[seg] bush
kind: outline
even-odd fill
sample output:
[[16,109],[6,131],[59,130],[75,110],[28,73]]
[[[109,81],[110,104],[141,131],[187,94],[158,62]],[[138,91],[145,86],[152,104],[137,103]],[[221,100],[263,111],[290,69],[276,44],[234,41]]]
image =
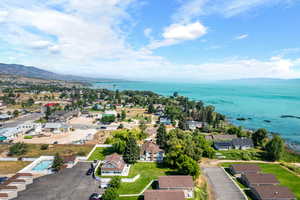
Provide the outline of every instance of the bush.
[[121,178],[117,176],[116,176],[112,178],[110,182],[110,187],[117,189],[119,189],[121,185]]
[[14,155],[18,156],[23,155],[26,153],[28,149],[28,145],[24,143],[17,143],[13,145],[9,148],[9,155],[13,156]]
[[111,187],[109,188],[105,191],[105,192],[102,197],[103,200],[118,200],[119,198],[119,196],[117,192],[117,189]]
[[34,137],[32,136],[24,136],[24,139],[32,139]]
[[47,144],[42,144],[40,148],[42,150],[47,150],[49,147],[49,145]]
[[87,154],[83,151],[80,151],[76,154],[79,156],[85,156]]
[[57,153],[54,158],[52,166],[52,169],[55,171],[59,171],[63,165],[64,163],[63,159],[62,159],[58,153]]

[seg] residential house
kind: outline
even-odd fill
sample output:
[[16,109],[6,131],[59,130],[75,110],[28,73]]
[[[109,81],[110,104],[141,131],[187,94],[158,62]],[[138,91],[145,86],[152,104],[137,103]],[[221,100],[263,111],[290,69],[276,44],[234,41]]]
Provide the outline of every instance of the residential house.
[[194,183],[192,177],[193,176],[160,176],[158,179],[159,189],[162,190],[179,190],[184,192],[185,199],[186,198],[193,198],[194,194]]
[[282,186],[267,185],[263,186],[260,186],[252,187],[251,190],[252,193],[255,198],[255,199],[260,200],[296,200],[296,198],[289,188]]
[[215,141],[214,144],[214,148],[217,150],[222,150],[239,149],[244,150],[249,149],[254,147],[254,145],[252,139],[248,138],[235,138],[230,141],[226,140]]
[[241,175],[241,180],[249,187],[257,186],[268,185],[278,185],[279,183],[279,182],[276,177],[272,174],[253,173],[246,173]]
[[160,149],[159,146],[152,141],[146,141],[141,147],[140,156],[140,160],[145,161],[153,161],[162,162],[163,160],[164,154],[164,150]]
[[5,121],[13,118],[13,116],[11,115],[5,114],[1,114],[0,117],[0,121]]
[[20,134],[26,134],[36,130],[40,126],[42,126],[38,123],[34,123],[30,121],[16,121],[18,122],[13,122],[5,125],[1,130],[0,128],[0,135],[6,137],[8,141],[16,137]]
[[106,110],[102,116],[106,116],[115,115],[113,116],[117,117],[117,111],[113,110],[107,110],[107,112]]
[[230,168],[231,173],[236,176],[239,177],[243,174],[250,173],[259,173],[261,169],[260,168],[258,165],[254,164],[231,164],[229,170]]
[[216,141],[218,142],[214,142],[214,148],[217,150],[228,150],[232,149],[232,142],[230,141]]
[[204,123],[203,122],[195,121],[186,121],[186,122],[188,129],[192,130],[201,129],[204,125]]
[[181,190],[146,190],[144,193],[144,200],[183,200],[185,199],[184,192]]
[[59,110],[57,111],[56,111],[49,116],[48,119],[49,122],[67,122],[73,118],[73,117],[77,117],[80,116],[80,112],[76,110],[70,111]]
[[171,125],[171,119],[170,119],[166,117],[160,117],[159,122],[162,124],[167,125]]
[[254,145],[252,139],[248,138],[237,138],[232,140],[232,145],[234,149],[239,149],[244,150],[249,149],[254,147]]
[[103,164],[101,167],[101,175],[106,176],[122,176],[126,167],[126,164],[122,156],[116,153],[106,156]]
[[71,127],[69,125],[61,123],[46,123],[43,129],[43,131],[48,132],[58,133],[67,132],[69,131]]

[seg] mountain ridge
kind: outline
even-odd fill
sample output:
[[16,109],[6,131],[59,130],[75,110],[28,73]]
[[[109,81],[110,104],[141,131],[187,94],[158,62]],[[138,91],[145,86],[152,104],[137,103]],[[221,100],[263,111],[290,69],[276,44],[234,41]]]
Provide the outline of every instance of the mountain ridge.
[[34,66],[29,66],[18,64],[10,64],[0,63],[0,74],[16,75],[21,76],[32,78],[36,78],[50,80],[59,80],[70,81],[91,82],[104,82],[119,81],[123,81],[123,80],[104,78],[96,78],[86,77],[71,75],[61,74],[42,69]]

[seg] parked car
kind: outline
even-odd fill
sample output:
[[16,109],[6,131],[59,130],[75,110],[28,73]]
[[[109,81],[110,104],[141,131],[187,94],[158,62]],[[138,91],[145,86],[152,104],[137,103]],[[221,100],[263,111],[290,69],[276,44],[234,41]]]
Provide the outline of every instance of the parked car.
[[94,193],[90,196],[89,200],[101,200],[101,195],[96,193]]
[[89,168],[89,169],[86,173],[87,176],[90,176],[93,172],[94,170],[91,168]]

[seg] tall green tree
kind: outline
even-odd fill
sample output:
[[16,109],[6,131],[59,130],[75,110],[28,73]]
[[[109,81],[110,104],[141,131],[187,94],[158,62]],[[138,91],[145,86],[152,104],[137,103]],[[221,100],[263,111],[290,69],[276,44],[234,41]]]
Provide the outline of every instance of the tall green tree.
[[111,180],[109,184],[110,186],[111,187],[117,189],[119,189],[121,185],[121,178],[118,176],[114,176]]
[[126,112],[127,111],[123,110],[121,112],[121,119],[123,122],[126,118]]
[[166,148],[167,140],[167,133],[166,128],[164,124],[160,124],[160,125],[157,131],[156,142],[160,147],[160,148],[164,149]]
[[200,169],[198,163],[194,160],[188,156],[184,155],[181,155],[178,159],[178,168],[180,173],[184,175],[189,175],[195,177],[193,178],[197,178],[198,177],[200,173]]
[[268,142],[266,146],[266,150],[268,155],[268,159],[274,161],[280,160],[281,159],[284,152],[284,142],[282,138],[278,135],[276,135],[274,134],[272,139]]
[[150,103],[148,107],[148,113],[150,113],[150,114],[155,112],[155,109],[152,103]]
[[254,143],[255,146],[261,146],[265,143],[264,142],[267,137],[268,133],[266,129],[261,128],[261,129],[256,130],[252,135],[252,139]]
[[52,168],[54,171],[58,172],[62,167],[64,163],[63,159],[60,157],[59,153],[56,153],[53,161]]
[[106,189],[104,193],[101,198],[103,199],[101,200],[119,200],[119,196],[116,188],[110,187],[107,189]]
[[131,135],[127,138],[126,147],[123,156],[126,163],[130,164],[137,163],[135,162],[139,159],[140,151],[139,146],[138,146],[135,138]]

